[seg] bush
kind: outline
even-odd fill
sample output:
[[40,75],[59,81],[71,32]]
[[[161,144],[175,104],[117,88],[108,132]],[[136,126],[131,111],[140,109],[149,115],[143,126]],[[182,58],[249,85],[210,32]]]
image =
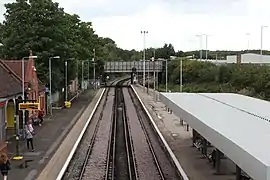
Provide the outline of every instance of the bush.
[[[183,91],[188,92],[229,92],[238,93],[250,96],[257,97],[270,100],[270,67],[266,65],[261,66],[253,64],[229,64],[218,66],[214,64],[207,62],[184,60],[182,69],[183,71]],[[169,85],[168,89],[172,90],[179,91],[179,85],[175,85],[179,83],[180,79],[179,75],[180,67],[178,63],[171,61],[168,65],[168,74],[169,82],[173,85]]]

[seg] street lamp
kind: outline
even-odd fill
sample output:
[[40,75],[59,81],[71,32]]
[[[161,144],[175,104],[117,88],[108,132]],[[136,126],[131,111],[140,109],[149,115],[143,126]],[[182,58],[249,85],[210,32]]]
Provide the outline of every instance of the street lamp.
[[[25,93],[25,70],[24,63],[25,59],[31,59],[29,58],[35,59],[38,57],[36,56],[32,56],[32,55],[28,57],[24,57],[23,56],[21,65],[22,75],[22,102],[25,103],[25,98],[26,100]],[[17,132],[16,133],[16,155],[12,158],[15,160],[19,160],[23,159],[23,156],[19,155],[19,136]],[[25,137],[25,130],[24,132],[25,124],[25,110],[22,110],[22,119],[23,123],[22,121],[23,127],[23,137]],[[17,123],[16,112],[14,114],[14,122],[16,122],[15,126],[17,127]],[[2,42],[0,46],[3,46]],[[16,111],[16,108],[13,110]]]
[[0,47],[4,46],[1,42],[0,44]]
[[247,39],[247,50],[249,50],[249,44],[250,38],[249,40],[250,36],[250,33],[246,33]]
[[151,62],[149,59],[148,64],[148,73],[147,77],[148,75],[147,82],[147,92],[149,95],[149,87],[150,73],[150,62]]
[[68,67],[67,66],[68,64],[66,59],[65,64],[65,101],[67,102],[68,95],[67,90],[67,83],[68,85],[67,80],[67,69]]
[[203,49],[202,44],[202,40],[203,34],[199,34],[201,35],[197,35],[195,36],[200,38],[200,61],[202,61],[202,47]]
[[204,33],[206,40],[206,61],[208,57],[208,39],[209,35],[205,34]]
[[[65,61],[65,100],[67,103],[68,99],[68,80],[67,76],[68,72],[68,62],[69,60],[73,60],[76,58],[70,58],[66,60]],[[77,67],[78,69],[78,65],[77,63]]]
[[154,88],[154,93],[155,91],[156,87],[155,89],[156,83],[156,76],[155,78],[156,74],[155,59],[155,50],[154,48],[152,60],[154,64],[153,63],[154,72],[153,76],[154,80],[154,86],[153,84]]
[[95,49],[93,49],[93,55],[94,55],[92,59],[93,64],[92,62],[94,70],[93,72],[94,84],[94,89],[96,89],[96,81],[95,68],[96,63],[95,62]]
[[89,78],[90,74],[89,76],[90,70],[89,72],[89,67],[90,63],[89,65],[89,60],[83,60],[82,62],[81,60],[82,69],[81,70],[82,74],[81,78],[82,76],[82,85],[81,86],[82,90],[86,89],[84,87],[84,62],[87,62],[88,68],[87,67],[88,75],[88,81],[89,83]]
[[262,24],[261,29],[261,51],[260,49],[261,62],[262,64],[262,58],[263,52],[262,48],[263,50],[263,29],[269,27],[267,26],[263,26]]
[[179,91],[182,92],[183,82],[183,67],[182,63],[183,59],[190,59],[193,57],[183,57],[185,58],[180,58],[180,62],[179,60],[180,65],[179,78]]
[[[28,57],[23,57],[22,60],[22,68],[21,66],[22,70],[22,98],[24,104],[25,102],[25,70],[24,63],[25,59],[31,59],[29,58],[35,59],[39,57],[35,56],[30,56]],[[25,110],[23,110],[23,128],[24,130],[25,122]]]
[[145,67],[146,53],[146,48],[145,50],[146,46],[146,34],[148,34],[148,31],[141,31],[141,34],[143,34],[143,86],[145,90]]
[[[168,69],[168,66],[167,59],[158,59],[155,61],[160,61],[164,62],[165,60],[165,64],[166,68],[165,66],[166,71],[165,75],[166,77],[165,76],[166,83],[165,88],[166,86],[165,90],[167,93],[168,89],[168,71],[167,73]],[[157,74],[157,78],[158,79],[158,76]],[[163,63],[162,66],[163,68]],[[159,81],[157,80],[157,82]],[[158,88],[158,85],[157,86]]]
[[53,116],[52,109],[52,73],[51,60],[54,59],[60,59],[60,56],[53,56],[55,57],[50,57],[49,60],[49,85],[50,83],[49,88],[50,102],[50,115]]

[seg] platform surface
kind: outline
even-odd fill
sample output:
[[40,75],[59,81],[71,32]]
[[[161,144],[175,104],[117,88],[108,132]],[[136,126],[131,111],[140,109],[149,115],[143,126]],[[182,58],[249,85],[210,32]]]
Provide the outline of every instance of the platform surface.
[[[173,113],[172,114],[167,111],[164,103],[155,100],[153,93],[152,89],[149,90],[150,93],[148,95],[145,90],[144,92],[141,85],[133,85],[134,88],[142,100],[159,129],[164,137],[177,158],[182,167],[188,176],[190,180],[230,180],[235,179],[235,166],[233,162],[228,158],[221,161],[221,175],[215,175],[215,170],[211,164],[203,156],[196,148],[192,147],[192,129],[189,125],[189,131],[187,131],[187,123],[185,122],[181,126],[179,117]],[[212,149],[208,148],[208,153],[210,153]]]
[[[40,127],[34,126],[36,133],[34,140],[35,152],[28,152],[26,148],[26,142],[20,142],[20,149],[24,157],[24,160],[33,160],[28,163],[28,168],[22,169],[18,167],[23,161],[17,161],[11,160],[11,169],[8,178],[10,180],[35,180],[38,175],[43,169],[59,146],[64,138],[78,118],[83,112],[85,108],[90,102],[94,94],[95,93],[91,90],[85,92],[77,99],[73,101],[71,109],[54,110],[54,116],[52,119],[48,119],[44,120],[44,124]],[[15,151],[15,143],[13,140],[9,145],[9,149],[11,153]],[[11,156],[15,154],[14,153],[9,155]]]

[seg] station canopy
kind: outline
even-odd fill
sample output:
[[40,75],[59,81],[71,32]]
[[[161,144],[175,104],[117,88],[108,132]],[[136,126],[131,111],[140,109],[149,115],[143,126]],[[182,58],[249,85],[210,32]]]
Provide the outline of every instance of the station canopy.
[[160,99],[168,108],[172,109],[173,113],[186,122],[195,130],[222,152],[250,176],[254,179],[266,180],[270,180],[270,143],[268,143],[270,136],[270,122],[267,121],[270,119],[270,102],[232,93],[161,93]]

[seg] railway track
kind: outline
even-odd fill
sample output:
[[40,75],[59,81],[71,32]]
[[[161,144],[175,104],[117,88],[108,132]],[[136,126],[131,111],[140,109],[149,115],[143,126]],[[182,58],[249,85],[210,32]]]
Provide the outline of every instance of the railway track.
[[114,87],[108,88],[96,111],[92,120],[71,162],[62,179],[91,180],[98,180],[102,179],[109,180],[159,180],[172,179],[176,180],[181,178],[177,170],[170,160],[170,159],[160,142],[141,106],[139,101],[135,97],[131,89],[127,87],[122,87],[128,84],[124,81],[118,81]]
[[136,167],[132,151],[132,140],[130,135],[129,128],[126,115],[126,109],[121,85],[122,86],[125,82],[121,82],[116,86],[115,91],[114,116],[113,117],[113,125],[111,129],[110,147],[108,151],[108,155],[107,170],[105,180],[111,180],[115,179],[120,180],[137,180]]

